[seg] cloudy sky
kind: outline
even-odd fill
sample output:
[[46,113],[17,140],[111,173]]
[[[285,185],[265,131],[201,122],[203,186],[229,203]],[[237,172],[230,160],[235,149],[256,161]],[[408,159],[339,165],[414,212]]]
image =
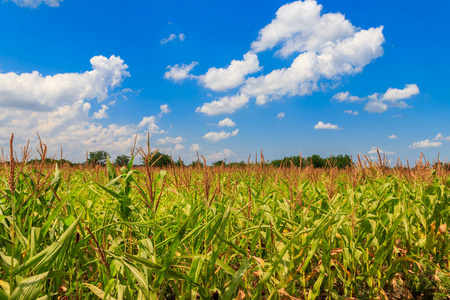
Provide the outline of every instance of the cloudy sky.
[[197,151],[211,162],[223,159],[234,161],[247,160],[249,155],[262,150],[267,160],[301,154],[308,155],[366,154],[373,157],[377,147],[391,159],[416,160],[422,152],[431,160],[437,157],[450,160],[450,117],[449,84],[450,23],[446,20],[450,11],[449,1],[409,1],[308,0],[291,2],[242,0],[238,1],[174,0],[163,1],[73,0],[1,0],[0,5],[0,145],[7,148],[11,132],[16,135],[16,150],[29,139],[36,146],[37,131],[52,153],[59,153],[61,145],[67,160],[84,161],[87,151],[106,150],[112,155],[128,154],[136,133],[139,145],[144,145],[147,132],[151,133],[151,147],[189,162],[195,159]]

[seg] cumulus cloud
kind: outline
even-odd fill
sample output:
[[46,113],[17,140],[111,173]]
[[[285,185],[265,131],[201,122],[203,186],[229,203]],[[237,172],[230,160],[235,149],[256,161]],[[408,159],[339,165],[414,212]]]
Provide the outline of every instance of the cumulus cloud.
[[319,121],[314,127],[315,130],[320,129],[336,130],[341,129],[338,125],[334,125],[330,123],[324,123],[321,121]]
[[358,111],[348,110],[343,110],[345,111],[343,112],[348,114],[357,116],[359,114]]
[[223,91],[240,86],[244,83],[246,75],[254,73],[260,70],[258,56],[253,53],[249,52],[244,55],[243,60],[233,60],[227,68],[217,68],[213,67],[208,70],[204,75],[199,76],[199,79],[203,86],[215,91]]
[[158,148],[158,151],[165,154],[171,155],[175,161],[177,157],[183,154],[185,148],[184,145],[180,144],[175,144],[171,147],[162,148]]
[[395,152],[385,151],[376,147],[372,147],[371,150],[368,151],[368,154],[377,154],[377,149],[380,154],[391,155],[395,155]]
[[440,133],[438,133],[438,135],[432,140],[437,141],[446,141],[450,142],[450,136],[446,137],[444,136]]
[[160,105],[160,107],[161,113],[160,111],[159,116],[163,116],[162,115],[170,113],[171,111],[168,105],[169,104],[162,104],[164,105]]
[[398,139],[398,137],[394,134],[392,135],[388,135],[388,138],[393,140],[394,139]]
[[[251,45],[251,50],[245,54],[243,60],[233,60],[228,67],[224,68],[211,67],[206,74],[198,76],[189,75],[185,72],[183,78],[195,78],[206,87],[218,91],[222,91],[239,87],[241,95],[254,98],[257,105],[264,105],[269,102],[286,97],[309,95],[318,90],[320,82],[326,80],[338,81],[342,76],[351,75],[361,72],[366,65],[382,55],[384,51],[382,45],[385,40],[382,26],[366,29],[360,29],[354,26],[340,13],[322,13],[322,7],[314,0],[299,1],[280,6],[272,22],[260,30],[258,37]],[[260,52],[277,48],[276,54],[286,58],[295,55],[289,66],[273,70],[258,76],[250,75],[262,69],[257,56]],[[353,96],[347,99],[357,100]]]
[[436,147],[440,147],[442,144],[442,142],[433,142],[428,139],[425,140],[417,142],[415,142],[411,145],[408,146],[408,148],[414,149],[425,148]]
[[318,52],[309,51],[302,53],[296,57],[290,67],[274,70],[268,74],[257,77],[252,77],[247,79],[241,91],[249,95],[256,97],[264,97],[262,101],[257,102],[257,104],[264,104],[273,99],[277,99],[285,95],[292,96],[301,96],[310,94],[314,91],[318,90],[318,83],[320,79],[337,79],[343,75],[351,75],[362,71],[363,67],[370,63],[373,59],[383,55],[383,50],[382,46],[384,39],[381,27],[358,31],[352,36],[334,43],[328,43]]
[[366,111],[379,113],[387,111],[389,107],[404,108],[409,107],[403,100],[410,98],[414,95],[416,95],[420,93],[419,87],[415,84],[407,84],[404,89],[390,88],[382,95],[374,94],[367,97],[370,99],[364,108]]
[[344,92],[338,93],[332,97],[332,100],[335,100],[339,102],[347,102],[351,103],[360,102],[366,102],[364,109],[366,111],[374,113],[382,113],[386,111],[390,108],[405,108],[409,106],[402,100],[411,98],[411,97],[420,93],[419,87],[415,84],[407,84],[403,89],[390,88],[384,93],[375,93],[371,95],[363,97],[359,97],[351,95],[348,91]]
[[173,41],[177,39],[177,38],[181,41],[183,41],[185,39],[185,35],[183,33],[177,34],[173,33],[168,36],[170,37],[165,38],[160,41],[160,44],[163,45],[171,41]]
[[185,139],[180,136],[174,138],[172,137],[167,137],[158,139],[156,143],[160,145],[169,144],[179,144],[183,142],[184,142]]
[[190,148],[190,151],[195,152],[200,150],[201,148],[199,144],[192,144]]
[[[112,108],[102,104],[100,109],[91,115],[91,107],[90,100],[95,99],[102,101],[113,94],[113,89],[120,87],[125,77],[129,76],[128,68],[119,57],[112,56],[108,58],[98,56],[91,59],[93,70],[82,73],[66,73],[43,77],[39,72],[24,74],[0,73],[0,135],[0,145],[6,147],[11,133],[15,132],[15,146],[20,149],[30,137],[32,144],[37,142],[36,133],[37,131],[49,148],[49,156],[59,151],[60,147],[64,146],[64,152],[69,160],[75,159],[75,162],[84,161],[86,151],[106,150],[112,155],[127,153],[133,145],[136,133],[138,143],[145,141],[147,131],[154,133],[164,133],[157,124],[161,114],[157,116],[146,116],[137,124],[120,125],[99,123],[98,119],[104,119]],[[166,105],[161,105],[161,111],[167,113],[171,109]],[[21,105],[10,102],[8,96],[15,100],[20,101]],[[182,146],[175,145],[172,150],[179,150]],[[127,88],[120,91],[127,92]]]
[[93,114],[93,118],[96,119],[104,119],[108,118],[107,112],[105,112],[109,109],[108,106],[104,105],[102,105],[100,110],[99,110]]
[[220,121],[219,120],[218,126],[221,127],[235,127],[236,125],[236,123],[229,118],[226,118],[224,119]]
[[311,51],[318,52],[326,43],[335,42],[355,34],[356,29],[341,13],[329,13],[321,15],[322,6],[318,5],[316,1],[296,1],[291,3],[281,6],[276,13],[276,18],[269,24],[259,31],[258,39],[252,43],[252,49],[256,52],[260,52],[282,44],[281,49],[277,51],[278,54],[285,57],[295,52],[300,52]]
[[387,104],[380,101],[370,101],[365,105],[364,110],[373,113],[382,113],[388,110],[388,106]]
[[335,94],[332,98],[332,100],[335,100],[339,102],[358,102],[363,101],[366,99],[351,95],[347,90],[346,92],[342,92]]
[[156,124],[157,120],[158,119],[154,116],[149,116],[147,117],[143,117],[143,118],[137,126],[141,128],[146,127],[149,133],[164,133],[164,131],[162,130],[160,130],[159,126]]
[[[60,106],[51,111],[25,111],[14,108],[8,108],[1,111],[0,115],[0,140],[6,140],[10,137],[12,130],[15,134],[15,144],[16,148],[23,146],[30,137],[32,144],[37,142],[36,133],[38,131],[44,143],[46,143],[49,149],[49,155],[59,152],[61,145],[64,149],[64,152],[69,160],[75,159],[75,162],[84,161],[86,151],[106,150],[113,155],[118,155],[128,152],[134,141],[134,135],[138,132],[138,142],[145,140],[145,128],[138,127],[136,124],[120,125],[113,124],[105,125],[98,123],[88,116],[92,105],[82,100],[77,100],[73,104]],[[7,147],[7,143],[0,143],[3,147]]]
[[394,102],[398,100],[408,99],[409,98],[414,95],[416,95],[420,93],[420,91],[417,85],[415,84],[407,84],[404,89],[391,88],[390,87],[382,97],[381,100],[385,101]]
[[3,107],[10,107],[33,110],[50,110],[56,106],[60,105],[71,104],[78,100],[87,100],[96,99],[100,102],[107,98],[111,90],[121,85],[125,77],[129,76],[128,67],[121,58],[113,55],[109,58],[102,56],[96,56],[90,59],[93,70],[82,73],[66,73],[44,76],[37,71],[30,73],[17,74],[12,72],[8,73],[0,73],[0,105]]
[[227,158],[232,157],[236,155],[236,153],[229,149],[224,149],[220,151],[212,153],[209,154],[205,157],[207,161],[213,162],[221,160],[225,160]]
[[166,79],[176,81],[181,81],[188,78],[196,78],[196,76],[190,74],[191,70],[196,66],[199,64],[196,62],[192,62],[192,63],[188,65],[184,64],[178,65],[180,64],[177,64],[173,66],[169,66],[166,68],[170,70],[165,72],[164,77]]
[[239,94],[232,96],[226,96],[214,101],[208,103],[204,103],[201,107],[197,107],[196,112],[200,112],[212,116],[222,114],[229,114],[233,113],[240,108],[246,105],[249,101],[249,97],[244,94]]
[[204,135],[203,138],[213,142],[217,142],[221,140],[229,138],[237,135],[239,131],[239,129],[237,129],[231,132],[227,132],[223,131],[219,132],[210,132]]
[[279,112],[281,113],[278,113],[276,117],[281,120],[282,119],[285,117],[285,113],[283,112]]
[[60,3],[64,0],[10,0],[21,7],[37,8],[40,4],[45,4],[51,7],[59,7]]

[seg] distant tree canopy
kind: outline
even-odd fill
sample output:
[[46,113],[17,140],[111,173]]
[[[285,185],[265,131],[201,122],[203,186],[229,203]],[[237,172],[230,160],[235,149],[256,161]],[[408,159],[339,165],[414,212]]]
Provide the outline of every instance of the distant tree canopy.
[[100,150],[99,151],[91,152],[89,152],[89,157],[87,162],[90,164],[94,164],[105,165],[107,158],[109,155],[108,151]]
[[[57,163],[60,165],[74,165],[73,163],[65,159],[58,159],[46,158],[44,162],[45,163]],[[28,164],[33,164],[37,163],[40,164],[42,160],[40,159],[33,159],[28,161]]]
[[116,161],[115,159],[115,164],[119,166],[124,166],[128,165],[128,164],[130,161],[130,157],[124,154],[122,155],[117,156]]
[[[149,165],[157,167],[171,166],[172,165],[172,159],[169,155],[161,153],[159,151],[155,153],[152,153],[153,157],[152,158],[149,162]],[[181,166],[182,163],[183,165],[185,164],[181,161],[175,161],[173,164],[176,166]]]
[[194,167],[201,166],[201,168],[204,164],[202,162],[196,161],[192,161],[191,164],[187,165],[190,167]]
[[174,166],[178,167],[185,166],[184,162],[180,159],[176,161],[174,161]]
[[[306,158],[302,158],[301,166],[305,167],[312,164],[315,168],[336,167],[340,169],[352,165],[351,157],[348,155],[342,155],[332,156],[328,158],[323,158],[319,155],[313,155]],[[292,165],[299,167],[300,165],[300,156],[293,156],[291,157],[286,157],[282,159],[277,159],[268,163],[271,165],[277,167],[284,166],[288,167]]]
[[226,165],[226,162],[222,161],[224,160],[220,160],[215,162],[214,161],[213,166],[219,166]]
[[213,163],[213,166],[218,167],[222,166],[233,167],[243,167],[247,165],[244,161],[238,162],[232,162],[226,163],[226,161],[220,160],[218,161]]

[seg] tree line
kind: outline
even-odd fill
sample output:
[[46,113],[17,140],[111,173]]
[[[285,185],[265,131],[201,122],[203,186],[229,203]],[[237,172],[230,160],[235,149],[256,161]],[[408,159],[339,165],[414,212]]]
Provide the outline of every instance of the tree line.
[[[327,158],[319,155],[314,155],[304,158],[297,156],[285,157],[281,159],[277,159],[270,161],[268,161],[264,164],[276,167],[289,167],[293,166],[300,167],[313,166],[316,168],[335,167],[340,168],[345,168],[352,165],[352,158],[348,155],[343,155],[331,156]],[[202,166],[204,162],[198,161],[194,161],[187,165],[181,160],[173,160],[171,156],[158,151],[158,152],[152,154],[152,157],[148,164],[158,167],[164,167],[173,165],[178,166],[190,166],[194,167],[199,165]],[[99,164],[104,165],[109,154],[105,151],[101,150],[100,151],[90,152],[87,164]],[[247,165],[244,161],[236,162],[227,162],[223,160],[220,160],[212,163],[212,166],[243,167]],[[117,156],[114,162],[116,165],[121,166],[127,165],[130,161],[130,157],[124,154]]]
[[[265,162],[265,165],[269,165],[275,167],[289,167],[293,166],[298,167],[303,167],[312,166],[315,168],[332,168],[336,167],[340,169],[353,166],[352,157],[348,155],[339,155],[327,157],[322,157],[319,155],[313,155],[308,157],[292,156]],[[148,164],[156,167],[179,166],[191,167],[202,166],[204,165],[203,161],[193,161],[189,164],[187,164],[180,159],[174,161],[171,156],[157,151],[156,153],[152,153],[152,157]],[[89,152],[87,160],[84,164],[97,165],[105,165],[108,157],[110,157],[109,152],[100,149],[99,151]],[[212,163],[211,165],[215,167],[244,167],[249,164],[243,161],[237,162],[228,162],[223,160],[219,160]],[[129,164],[131,160],[129,155],[122,154],[122,155],[117,156],[113,163],[118,166],[124,166]],[[46,158],[46,163],[53,163],[55,162],[66,165],[76,165],[76,163],[62,159]],[[450,170],[450,163],[437,162],[431,165],[434,169],[439,168],[447,170]],[[34,159],[27,162],[32,164],[41,163],[41,159]],[[143,160],[139,161],[134,160],[134,165],[144,165]]]

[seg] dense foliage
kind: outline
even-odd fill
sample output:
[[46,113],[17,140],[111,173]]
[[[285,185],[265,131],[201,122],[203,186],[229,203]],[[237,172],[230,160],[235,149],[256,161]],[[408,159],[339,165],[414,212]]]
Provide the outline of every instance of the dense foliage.
[[[449,263],[450,240],[447,226],[450,220],[450,181],[448,172],[419,164],[414,169],[404,168],[388,169],[373,163],[345,169],[317,169],[312,166],[301,168],[277,168],[263,164],[229,167],[224,166],[191,168],[171,167],[166,170],[145,166],[134,169],[132,159],[127,167],[115,167],[111,164],[71,167],[67,165],[54,165],[51,170],[47,165],[3,164],[0,186],[0,299],[96,299],[312,299],[406,299],[412,297],[423,299],[443,299],[450,292]],[[141,151],[144,161],[150,161],[151,155]]]
[[[286,157],[282,159],[277,159],[268,163],[271,165],[277,167],[283,166],[286,167],[290,167],[291,165],[299,167],[300,165],[303,167],[312,166],[316,168],[324,168],[326,167],[331,168],[336,167],[340,169],[352,166],[352,158],[348,155],[343,155],[331,156],[328,158],[323,158],[319,155],[313,155],[306,158],[299,156]],[[301,159],[301,164],[299,163]]]
[[109,154],[107,151],[101,150],[97,150],[99,151],[89,152],[89,157],[87,161],[88,164],[96,164],[105,165],[106,161],[109,156]]

